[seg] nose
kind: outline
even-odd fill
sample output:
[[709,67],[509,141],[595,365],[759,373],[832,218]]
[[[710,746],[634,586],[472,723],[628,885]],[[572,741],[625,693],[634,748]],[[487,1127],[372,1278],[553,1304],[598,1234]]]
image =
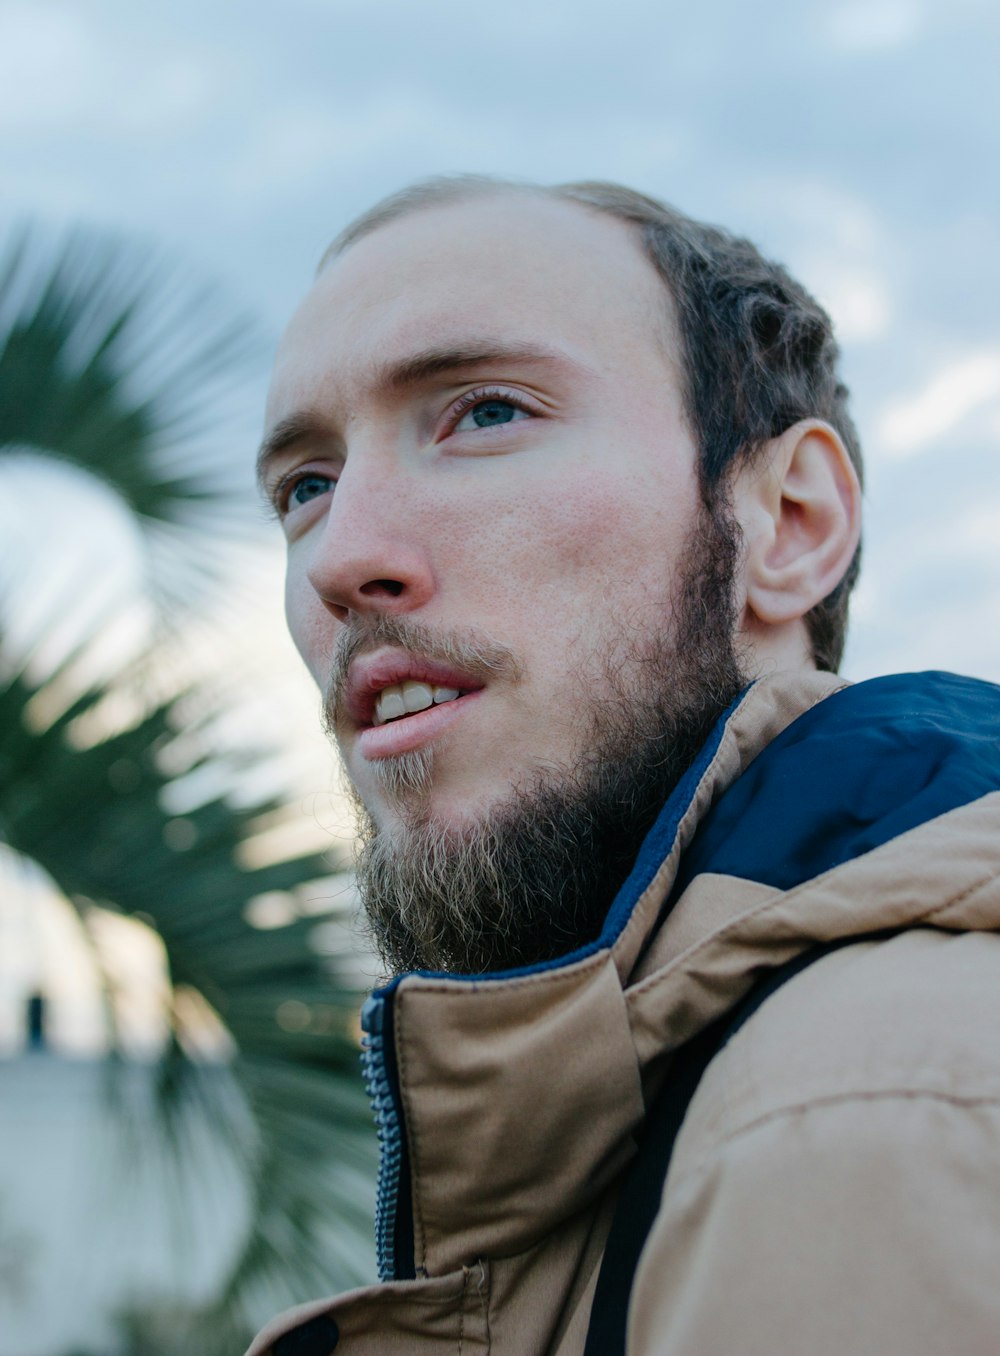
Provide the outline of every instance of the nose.
[[346,622],[351,614],[404,614],[421,608],[434,593],[434,575],[427,542],[421,539],[419,506],[413,494],[407,492],[401,477],[387,468],[367,469],[359,458],[352,464],[350,458],[333,492],[330,509],[316,533],[311,560],[306,572],[307,581],[327,610],[340,622]]

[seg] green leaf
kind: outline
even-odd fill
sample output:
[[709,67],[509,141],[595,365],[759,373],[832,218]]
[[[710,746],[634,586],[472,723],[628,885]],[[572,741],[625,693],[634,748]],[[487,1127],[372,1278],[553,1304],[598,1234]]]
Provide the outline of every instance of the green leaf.
[[[109,696],[102,687],[81,694],[45,724],[29,714],[45,707],[45,689],[14,670],[0,684],[0,839],[40,865],[86,918],[94,902],[154,926],[166,949],[172,982],[198,991],[219,1015],[237,1046],[228,1065],[194,1063],[176,1039],[163,1053],[152,1100],[121,1099],[116,1111],[135,1148],[186,1164],[195,1124],[209,1127],[245,1177],[254,1219],[214,1309],[221,1331],[252,1314],[259,1318],[267,1295],[277,1306],[367,1279],[375,1147],[359,1073],[354,1022],[359,998],[352,978],[338,973],[309,944],[317,918],[295,918],[283,928],[260,930],[247,921],[246,903],[266,890],[316,880],[343,866],[319,854],[256,869],[239,864],[248,825],[278,808],[275,801],[233,808],[221,789],[179,820],[162,808],[170,777],[161,767],[163,750],[175,733],[174,707],[188,694],[144,712],[135,724],[80,747],[72,734]],[[188,761],[194,770],[211,764],[212,755],[202,748]],[[280,1020],[291,1009],[295,1023]]]
[[0,250],[0,458],[34,453],[88,472],[118,496],[141,529],[148,550],[150,589],[171,603],[197,601],[220,575],[222,541],[255,524],[245,429],[236,435],[237,412],[251,407],[249,382],[260,388],[263,347],[258,330],[212,289],[202,286],[154,254],[105,236],[78,231],[55,243],[36,230],[21,229]]

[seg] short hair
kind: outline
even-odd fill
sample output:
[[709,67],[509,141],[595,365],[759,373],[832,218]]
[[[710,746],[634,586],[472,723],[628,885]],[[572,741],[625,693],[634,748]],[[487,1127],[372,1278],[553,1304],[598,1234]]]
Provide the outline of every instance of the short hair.
[[[728,489],[728,475],[736,466],[753,460],[770,441],[801,420],[814,417],[827,421],[842,439],[860,480],[864,479],[860,441],[847,407],[848,391],[838,373],[839,352],[829,314],[781,265],[766,259],[750,241],[687,216],[655,198],[611,182],[590,181],[543,187],[481,175],[429,177],[387,197],[346,226],[324,254],[319,270],[363,236],[417,209],[446,205],[501,192],[529,193],[574,202],[637,227],[646,253],[671,297],[681,344],[680,373],[685,411],[699,448],[699,478],[703,497],[709,504]],[[860,570],[860,545],[837,586],[805,616],[814,662],[818,668],[836,672],[843,656],[850,594]]]

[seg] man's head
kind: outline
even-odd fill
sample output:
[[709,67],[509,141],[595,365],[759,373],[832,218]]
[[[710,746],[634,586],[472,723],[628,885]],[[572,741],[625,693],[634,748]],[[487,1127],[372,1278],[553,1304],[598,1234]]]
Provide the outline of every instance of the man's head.
[[371,914],[393,964],[484,968],[542,958],[591,936],[657,809],[711,725],[748,677],[765,668],[837,662],[846,588],[822,609],[851,567],[857,542],[857,459],[826,317],[795,284],[751,249],[626,191],[597,185],[548,191],[464,181],[421,188],[378,207],[339,237],[283,341],[272,388],[262,477],[289,539],[288,614],[294,637],[326,696],[328,716],[362,807],[368,845],[362,858]]

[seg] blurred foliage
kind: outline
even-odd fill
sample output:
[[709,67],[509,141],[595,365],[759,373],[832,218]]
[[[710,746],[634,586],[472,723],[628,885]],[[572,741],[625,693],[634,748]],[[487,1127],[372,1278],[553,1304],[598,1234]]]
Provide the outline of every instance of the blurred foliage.
[[220,445],[228,414],[246,400],[263,348],[255,326],[234,315],[214,289],[197,284],[155,254],[91,232],[77,231],[58,243],[23,227],[0,250],[0,457],[35,452],[90,473],[118,496],[140,527],[149,557],[148,586],[167,602],[195,602],[218,580],[232,535],[248,528],[247,496],[233,493],[236,468],[231,452]]
[[[291,891],[332,874],[327,856],[309,855],[264,864],[242,850],[262,817],[279,809],[278,800],[237,807],[230,796],[259,754],[224,760],[210,742],[211,710],[192,703],[190,693],[153,697],[147,679],[158,667],[156,651],[106,683],[83,679],[85,650],[42,675],[0,645],[0,841],[42,868],[76,908],[85,932],[95,907],[139,919],[162,938],[170,978],[169,1035],[154,1071],[152,1098],[136,1098],[117,1072],[130,1063],[124,1046],[113,1045],[107,1090],[128,1153],[155,1157],[211,1194],[212,1155],[190,1151],[207,1135],[244,1182],[250,1222],[211,1301],[188,1309],[165,1293],[122,1315],[125,1353],[236,1352],[265,1312],[369,1277],[375,1143],[358,1069],[355,1023],[358,987],[314,948],[315,910],[267,930],[252,925],[246,906],[260,895]],[[26,449],[95,474],[128,505],[157,563],[154,574],[175,601],[203,599],[225,561],[220,524],[246,531],[223,456],[204,456],[206,436],[245,377],[253,346],[244,321],[221,321],[218,300],[178,284],[161,266],[114,242],[76,235],[52,256],[24,233],[0,256],[0,457]],[[209,1029],[216,1015],[234,1047],[228,1059],[200,1054],[187,1002],[193,993]],[[193,807],[174,814],[171,793],[181,782],[202,787]]]
[[[165,945],[174,992],[185,986],[204,996],[237,1044],[228,1079],[190,1057],[182,1009],[171,1009],[174,1030],[160,1061],[155,1104],[144,1112],[125,1096],[119,1102],[123,1118],[143,1115],[138,1125],[122,1127],[134,1151],[172,1153],[183,1162],[191,1114],[200,1115],[223,1139],[244,1170],[253,1201],[253,1225],[218,1302],[218,1318],[229,1324],[253,1289],[272,1288],[277,1303],[365,1278],[370,1227],[373,1150],[369,1113],[359,1076],[353,1026],[358,1000],[355,987],[341,983],[309,941],[318,918],[298,917],[280,928],[261,930],[246,920],[246,904],[263,893],[284,892],[331,875],[326,856],[306,856],[254,868],[239,864],[239,849],[256,819],[278,808],[275,802],[234,809],[220,793],[178,818],[162,808],[163,789],[180,777],[202,772],[212,761],[188,726],[179,732],[171,719],[178,702],[157,706],[131,726],[83,744],[80,736],[108,695],[102,688],[85,692],[42,725],[38,713],[65,675],[57,674],[39,689],[19,671],[0,679],[0,840],[40,865],[85,918],[94,905],[138,918],[155,929]],[[279,1007],[296,1003],[302,1029],[289,1031],[276,1020]],[[330,1221],[337,1221],[338,1233],[318,1245]]]

